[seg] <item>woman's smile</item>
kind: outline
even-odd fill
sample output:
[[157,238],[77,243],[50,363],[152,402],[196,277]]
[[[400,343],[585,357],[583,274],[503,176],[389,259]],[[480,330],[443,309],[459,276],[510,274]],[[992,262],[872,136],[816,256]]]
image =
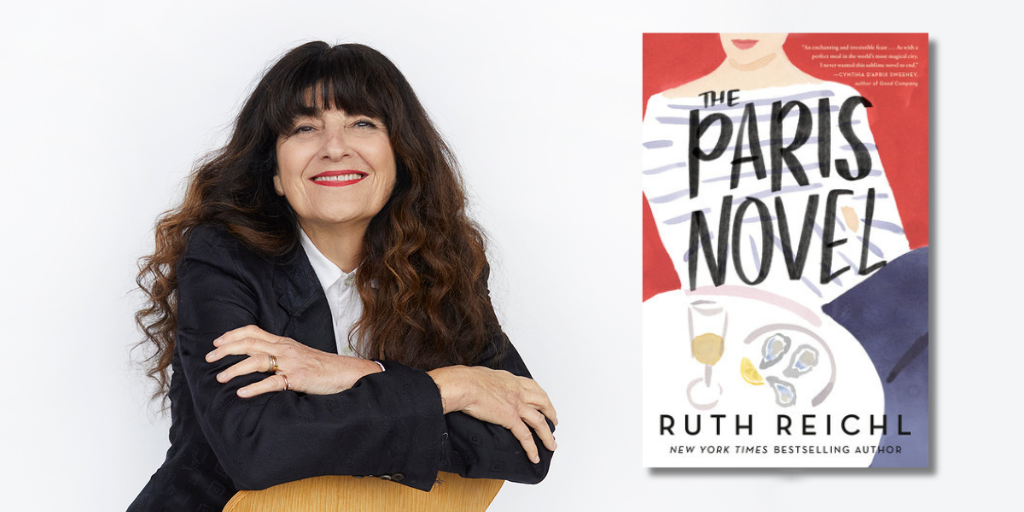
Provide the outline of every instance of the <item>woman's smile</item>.
[[361,171],[346,170],[340,171],[328,171],[318,174],[309,180],[319,185],[333,187],[341,187],[355,184],[359,182],[369,174]]

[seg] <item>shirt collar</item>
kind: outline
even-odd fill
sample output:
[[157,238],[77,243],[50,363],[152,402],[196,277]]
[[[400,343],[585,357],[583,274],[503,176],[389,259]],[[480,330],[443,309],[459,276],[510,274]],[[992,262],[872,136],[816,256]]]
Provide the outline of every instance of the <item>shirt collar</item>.
[[354,274],[355,270],[350,273],[345,273],[325,256],[320,251],[313,243],[306,233],[299,226],[298,230],[300,242],[321,285],[325,291],[340,280]]

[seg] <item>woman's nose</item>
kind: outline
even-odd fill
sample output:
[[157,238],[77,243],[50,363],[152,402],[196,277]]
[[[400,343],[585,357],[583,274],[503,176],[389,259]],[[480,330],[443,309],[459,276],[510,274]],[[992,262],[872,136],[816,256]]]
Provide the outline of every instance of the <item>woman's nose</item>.
[[343,129],[330,129],[325,132],[324,145],[322,149],[323,157],[333,161],[338,161],[349,154],[350,149],[345,138],[345,134]]

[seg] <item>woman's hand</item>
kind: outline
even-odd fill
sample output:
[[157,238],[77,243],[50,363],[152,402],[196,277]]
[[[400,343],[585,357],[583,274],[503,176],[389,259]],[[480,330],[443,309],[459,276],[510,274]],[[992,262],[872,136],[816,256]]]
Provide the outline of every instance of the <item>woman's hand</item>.
[[[372,361],[319,351],[288,338],[271,334],[254,325],[249,325],[226,333],[213,341],[216,349],[207,354],[206,362],[214,362],[228,355],[249,355],[247,358],[218,374],[217,380],[225,384],[235,377],[256,372],[275,373],[267,378],[239,389],[237,395],[246,398],[269,392],[282,391],[287,389],[312,394],[324,395],[337,393],[352,387],[356,381],[366,375],[382,371],[378,364]],[[278,367],[274,371],[275,360]]]
[[537,464],[540,460],[537,448],[528,425],[534,430],[548,449],[554,451],[557,445],[545,418],[550,418],[553,424],[557,425],[557,415],[545,391],[532,379],[516,376],[507,371],[480,367],[452,366],[433,370],[428,373],[434,380],[441,392],[444,413],[460,411],[480,420],[501,426],[511,431],[521,444],[530,460]]

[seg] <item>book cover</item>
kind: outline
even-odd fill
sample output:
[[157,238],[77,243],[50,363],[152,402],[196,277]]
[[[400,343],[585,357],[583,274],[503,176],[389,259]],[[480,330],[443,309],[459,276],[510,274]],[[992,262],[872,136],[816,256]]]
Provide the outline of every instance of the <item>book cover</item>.
[[645,467],[929,467],[928,272],[928,34],[644,34],[643,191],[643,458]]

